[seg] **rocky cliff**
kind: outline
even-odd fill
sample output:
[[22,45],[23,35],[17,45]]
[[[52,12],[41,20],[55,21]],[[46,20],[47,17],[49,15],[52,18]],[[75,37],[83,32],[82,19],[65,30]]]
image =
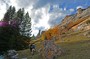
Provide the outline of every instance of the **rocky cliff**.
[[47,35],[45,36],[50,37],[48,36],[49,32],[52,36],[54,36],[58,39],[62,38],[63,37],[68,36],[68,34],[71,35],[72,33],[81,32],[85,32],[90,31],[90,7],[89,7],[85,9],[78,8],[80,9],[77,9],[77,13],[76,14],[68,15],[62,20],[60,24],[57,25],[52,28],[51,28],[43,33],[42,35]]
[[89,7],[85,9],[78,8],[80,9],[77,9],[77,13],[72,15],[68,15],[62,20],[61,24],[57,25],[61,28],[59,29],[63,29],[63,31],[72,30],[74,31],[79,30],[89,30],[90,28],[90,7]]

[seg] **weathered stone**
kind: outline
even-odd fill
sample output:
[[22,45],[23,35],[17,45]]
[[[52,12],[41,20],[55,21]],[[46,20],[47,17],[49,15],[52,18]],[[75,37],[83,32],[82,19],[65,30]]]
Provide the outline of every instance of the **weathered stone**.
[[61,55],[62,51],[60,49],[62,48],[58,48],[56,44],[54,43],[54,39],[50,40],[45,40],[43,43],[43,50],[41,49],[40,48],[39,52],[43,51],[44,55],[44,58],[47,59],[54,59],[56,57]]
[[8,50],[7,53],[7,58],[10,59],[18,59],[18,54],[16,50]]

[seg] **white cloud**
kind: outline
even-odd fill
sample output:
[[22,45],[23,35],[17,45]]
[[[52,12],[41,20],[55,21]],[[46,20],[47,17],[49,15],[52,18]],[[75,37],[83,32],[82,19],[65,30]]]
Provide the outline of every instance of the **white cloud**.
[[75,10],[73,9],[68,9],[72,12]]
[[[35,27],[39,27],[37,28],[42,27],[46,27],[43,29],[47,29],[51,27],[50,26],[48,23],[50,14],[48,12],[50,7],[48,6],[50,5],[46,5],[45,7],[37,9],[38,10],[32,10],[33,14],[31,14],[32,18],[31,16],[32,20],[33,24],[32,29],[32,34],[36,34],[35,35],[37,34],[39,29],[35,29]],[[41,18],[36,18],[40,21],[38,23],[34,22],[33,21],[34,21],[36,16],[34,15],[38,15],[41,14]],[[33,15],[35,16],[32,16]],[[35,24],[35,25],[34,26],[34,24]],[[35,31],[35,32],[34,33],[34,31]]]
[[[49,22],[50,26],[54,26],[55,25],[60,24],[60,22],[67,14],[71,14],[73,11],[72,10],[68,10],[64,7],[65,8],[56,7],[55,8],[51,8],[53,9],[51,13],[50,11],[50,15],[49,19],[50,17]],[[59,6],[58,3],[57,6]],[[54,5],[53,4],[53,6],[54,6]],[[56,6],[56,5],[55,4],[55,6]]]
[[83,8],[83,6],[77,6],[76,9],[81,8]]
[[[32,21],[32,34],[34,34],[37,35],[39,29],[40,29],[40,27],[42,27],[42,29],[41,30],[45,30],[50,28],[50,26],[53,26],[53,25],[60,23],[61,20],[62,20],[63,17],[65,17],[67,14],[69,14],[74,11],[73,9],[67,10],[66,8],[63,9],[59,7],[59,5],[58,4],[53,4],[53,10],[51,12],[49,12],[50,11],[50,6],[51,4],[48,3],[48,4],[47,4],[40,8],[38,8],[36,9],[36,7],[34,7],[34,5],[35,3],[34,3],[35,0],[30,0],[30,1],[32,1],[33,4],[26,4],[27,3],[27,1],[25,1],[24,0],[22,1],[22,0],[19,1],[18,3],[16,3],[18,0],[10,0],[10,5],[12,5],[16,7],[16,10],[18,10],[20,7],[25,7],[27,5],[29,6],[27,8],[25,8],[25,12],[27,12],[28,11],[30,15],[31,18],[31,21]],[[5,5],[3,5],[4,7],[0,7],[2,10],[1,10],[0,14],[4,15],[5,12],[5,9],[6,8]],[[22,3],[21,4],[19,4],[20,3],[20,1],[23,2],[23,3],[26,2],[25,4],[25,6],[23,5],[23,6],[19,6],[22,5]],[[36,29],[37,26],[37,29]],[[28,0],[29,1],[29,0]]]
[[30,6],[35,4],[38,0],[16,0],[17,5],[22,8],[28,8]]
[[64,11],[66,11],[66,8],[64,8]]
[[54,10],[55,8],[58,9],[59,9],[59,5],[53,5]]
[[2,19],[6,11],[6,5],[4,4],[0,4],[0,21]]

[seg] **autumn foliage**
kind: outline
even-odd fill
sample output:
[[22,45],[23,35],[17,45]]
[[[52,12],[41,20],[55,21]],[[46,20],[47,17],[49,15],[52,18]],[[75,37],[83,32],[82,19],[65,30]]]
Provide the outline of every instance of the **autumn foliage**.
[[49,29],[50,30],[44,31],[46,32],[42,35],[45,36],[46,36],[48,40],[52,39],[52,37],[54,37],[55,35],[55,37],[59,35],[60,31],[59,32],[59,27],[57,26],[54,27]]

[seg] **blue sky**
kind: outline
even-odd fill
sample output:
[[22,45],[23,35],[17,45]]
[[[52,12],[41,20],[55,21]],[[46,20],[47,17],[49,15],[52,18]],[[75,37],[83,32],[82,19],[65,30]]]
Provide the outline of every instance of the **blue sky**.
[[32,34],[33,34],[37,35],[38,31],[38,30],[42,30],[42,31],[51,28],[49,27],[53,27],[55,25],[60,23],[61,21],[66,15],[75,14],[77,9],[80,8],[88,8],[86,7],[90,6],[90,0],[0,0],[0,17],[1,15],[0,19],[4,18],[3,17],[3,16],[10,5],[15,6],[17,10],[20,8],[26,8],[24,9],[30,13],[30,16],[32,20]]

